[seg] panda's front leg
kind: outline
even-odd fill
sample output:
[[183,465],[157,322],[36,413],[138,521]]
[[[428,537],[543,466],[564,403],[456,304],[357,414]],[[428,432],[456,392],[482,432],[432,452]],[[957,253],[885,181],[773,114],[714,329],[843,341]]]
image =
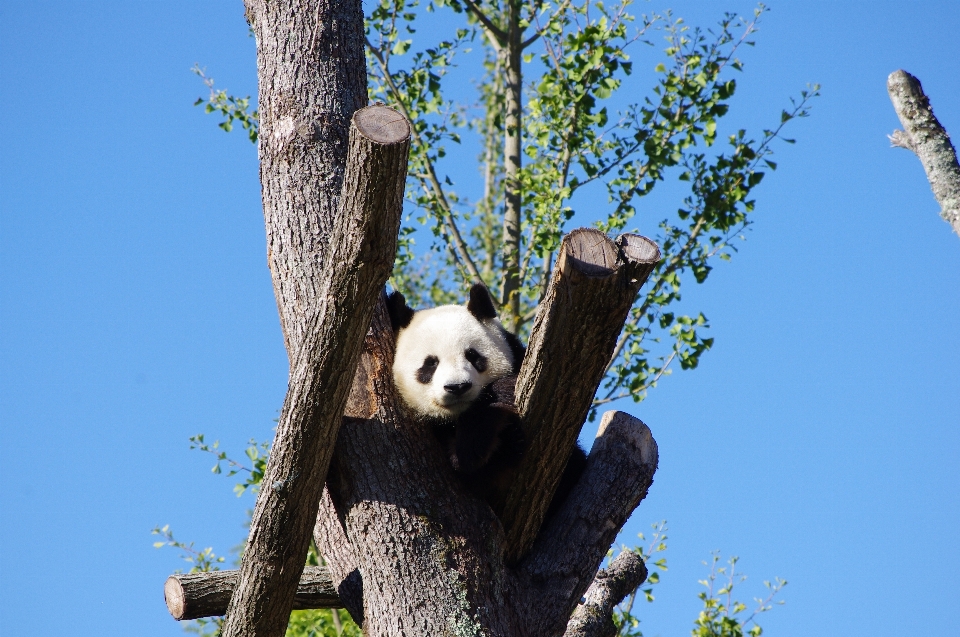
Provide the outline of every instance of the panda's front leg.
[[473,406],[459,417],[456,424],[455,442],[456,468],[461,474],[472,474],[488,464],[492,456],[499,449],[501,432],[518,419],[516,410],[504,405],[481,405]]

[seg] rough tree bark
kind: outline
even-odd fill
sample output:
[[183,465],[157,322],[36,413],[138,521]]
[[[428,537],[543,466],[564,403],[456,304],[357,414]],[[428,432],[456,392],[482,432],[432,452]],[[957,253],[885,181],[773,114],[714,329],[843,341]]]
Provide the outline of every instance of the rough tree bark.
[[613,608],[643,583],[647,576],[647,569],[642,559],[636,552],[624,551],[613,561],[609,567],[598,572],[593,582],[585,594],[583,604],[578,606],[567,627],[564,637],[613,637],[616,633],[616,627],[611,618]]
[[651,240],[635,235],[623,235],[615,242],[596,229],[578,229],[566,236],[562,242],[552,278],[533,325],[527,353],[518,377],[516,395],[528,447],[514,487],[508,495],[502,518],[507,534],[507,561],[515,564],[532,546],[563,470],[605,371],[628,313],[640,288],[660,258],[659,248]]
[[284,634],[303,565],[335,441],[376,299],[392,269],[398,232],[409,145],[409,125],[400,114],[384,106],[372,106],[355,112],[350,134],[350,147],[339,213],[328,238],[334,248],[329,253],[331,261],[315,288],[320,292],[298,351],[293,354],[287,395],[252,519],[236,592],[231,598],[223,631],[224,637]]
[[[225,570],[173,575],[168,578],[164,587],[165,600],[170,613],[176,620],[188,620],[225,614],[230,600],[237,586],[239,579],[239,570]],[[341,608],[342,604],[325,567],[305,566],[298,585],[293,605],[295,609]]]
[[[524,637],[563,635],[578,602],[593,580],[612,540],[650,487],[657,464],[657,447],[646,425],[621,411],[605,413],[582,478],[555,515],[541,526],[540,504],[519,499],[518,511],[530,546],[508,561],[505,528],[487,505],[465,491],[431,432],[405,416],[392,383],[393,336],[382,290],[373,312],[370,282],[381,276],[380,249],[356,246],[381,243],[396,230],[392,216],[379,227],[368,215],[350,224],[346,201],[347,131],[351,115],[366,102],[361,3],[323,0],[247,0],[247,14],[257,35],[261,118],[260,156],[269,261],[291,367],[291,382],[223,635],[283,635],[303,566],[307,539],[300,536],[302,511],[316,510],[314,535],[341,603],[372,637],[400,635],[495,635]],[[556,375],[545,357],[556,355],[554,345],[576,333],[586,359],[607,361],[607,341],[615,337],[656,252],[644,238],[625,236],[617,244],[593,231],[580,231],[567,241],[569,254],[558,261],[557,294],[547,294],[538,323],[543,345],[534,344],[525,366],[532,370],[523,404],[540,405],[566,391],[576,397],[565,402],[571,411],[552,423],[545,414],[531,430],[538,439],[555,440],[547,430],[556,425],[562,432],[537,462],[538,485],[525,498],[549,499],[552,475],[558,475],[590,404],[596,379],[561,372],[566,381],[535,382],[541,376]],[[593,309],[569,302],[576,299],[598,304]],[[326,474],[322,498],[313,490]],[[592,239],[577,251],[577,237]],[[363,343],[358,363],[354,345]]]
[[236,590],[232,595],[222,633],[226,637],[283,636],[303,567],[316,512],[341,418],[376,299],[392,268],[401,208],[410,128],[402,117],[382,106],[358,111],[367,101],[363,49],[363,18],[359,3],[248,0],[246,13],[257,37],[259,94],[261,122],[259,150],[268,257],[290,363],[289,388],[254,513]]
[[917,78],[901,69],[889,75],[887,82],[888,92],[904,130],[898,130],[889,136],[892,146],[905,148],[914,152],[921,161],[932,190],[941,208],[940,216],[951,225],[955,233],[960,234],[960,167],[955,150],[946,131],[934,115],[932,107]]

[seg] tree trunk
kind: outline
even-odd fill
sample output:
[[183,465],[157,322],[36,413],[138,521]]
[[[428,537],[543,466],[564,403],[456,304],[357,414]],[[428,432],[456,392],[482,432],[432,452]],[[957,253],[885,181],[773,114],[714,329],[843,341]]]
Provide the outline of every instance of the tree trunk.
[[359,3],[331,3],[327,0],[247,1],[247,15],[257,36],[261,123],[259,143],[262,190],[270,266],[290,364],[289,387],[254,513],[235,591],[231,597],[222,633],[226,637],[281,637],[285,632],[304,562],[317,509],[348,394],[377,296],[391,271],[400,219],[410,130],[403,117],[381,105],[358,112],[367,99],[363,49],[363,18]]
[[521,317],[520,308],[520,296],[521,217],[522,197],[519,180],[522,157],[522,53],[521,2],[517,0],[508,0],[506,39],[500,52],[505,73],[504,152],[504,205],[502,266],[503,276],[501,300],[502,314],[506,328],[515,333],[519,330]]

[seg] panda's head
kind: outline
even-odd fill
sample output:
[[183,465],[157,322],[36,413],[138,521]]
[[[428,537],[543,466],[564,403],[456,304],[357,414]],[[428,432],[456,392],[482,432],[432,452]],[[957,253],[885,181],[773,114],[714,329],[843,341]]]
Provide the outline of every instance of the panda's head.
[[452,419],[467,409],[477,398],[485,386],[514,372],[519,362],[510,338],[497,319],[494,306],[486,288],[478,284],[471,289],[470,300],[466,306],[450,305],[415,311],[408,307],[402,294],[394,291],[387,300],[394,329],[397,334],[393,375],[396,386],[407,407],[416,415],[438,419]]

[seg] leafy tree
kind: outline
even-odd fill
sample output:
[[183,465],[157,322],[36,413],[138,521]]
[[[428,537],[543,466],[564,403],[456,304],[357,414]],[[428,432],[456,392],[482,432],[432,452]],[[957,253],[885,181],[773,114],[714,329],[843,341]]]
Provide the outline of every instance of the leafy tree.
[[[371,99],[397,106],[414,125],[407,197],[414,209],[401,230],[402,238],[392,281],[411,301],[426,306],[460,301],[467,286],[479,280],[494,292],[504,324],[521,335],[529,328],[564,231],[597,208],[598,194],[608,201],[595,225],[607,232],[619,232],[636,222],[661,245],[662,259],[630,315],[595,406],[627,397],[639,402],[677,360],[683,370],[695,368],[714,340],[703,335],[710,323],[702,312],[678,314],[674,309],[685,280],[705,282],[717,260],[729,260],[754,218],[752,191],[777,164],[771,160],[774,140],[795,143],[780,134],[789,120],[807,116],[810,99],[820,94],[818,85],[803,91],[773,126],[755,138],[740,128],[718,143],[718,121],[728,113],[737,83],[729,74],[744,68],[736,53],[742,45],[753,46],[758,23],[766,9],[761,3],[749,21],[727,13],[714,30],[692,28],[670,14],[633,17],[627,0],[610,8],[597,1],[486,5],[467,0],[381,0],[366,22]],[[634,71],[629,52],[659,30],[665,37],[664,60],[654,67],[655,85],[643,101],[613,111],[612,99]],[[222,115],[220,126],[229,132],[236,121],[256,140],[258,115],[248,102],[216,88],[198,67],[193,68],[211,90],[208,98],[196,100],[208,112]],[[474,104],[459,102],[444,93],[459,59],[479,42],[484,72]],[[452,162],[448,150],[468,137],[479,146],[480,197],[462,196],[448,169],[464,160],[460,152]],[[443,10],[466,14],[467,22],[443,40],[416,50],[412,38],[425,14]],[[675,213],[659,220],[641,206],[643,198],[671,174],[691,187]],[[426,227],[434,238],[428,250],[417,250],[418,229]],[[725,147],[710,157],[715,143]]]
[[[403,227],[392,283],[417,305],[458,302],[466,286],[480,280],[492,290],[505,326],[526,335],[565,231],[585,220],[608,233],[636,229],[655,237],[664,256],[630,313],[593,407],[626,397],[640,402],[677,360],[683,370],[694,368],[713,342],[704,313],[677,310],[683,281],[705,282],[717,260],[729,260],[755,216],[753,190],[776,165],[771,159],[775,142],[790,119],[806,116],[817,85],[801,92],[775,125],[754,135],[740,128],[723,136],[718,130],[738,86],[731,75],[744,68],[737,56],[740,46],[751,45],[765,7],[760,5],[749,20],[727,13],[714,30],[691,28],[670,13],[635,16],[628,11],[629,0],[608,6],[597,1],[381,0],[370,10],[366,31],[370,98],[389,103],[404,113],[414,126],[406,197],[413,207]],[[715,558],[694,635],[740,635],[753,619],[739,620],[743,605],[731,602],[734,559],[727,584],[714,594],[713,582],[725,572]],[[211,91],[196,103],[223,117],[220,126],[229,132],[236,123],[256,142],[259,119],[248,98],[236,98],[217,88],[201,68],[194,69]],[[632,52],[658,34],[667,40],[661,61],[653,67],[653,88],[636,104],[617,101],[634,72]],[[247,468],[196,436],[194,446],[217,455],[216,473],[225,462],[229,473],[249,472],[237,492],[258,487],[268,446],[251,441]],[[353,630],[328,611],[307,611],[293,616],[288,635],[331,635]],[[643,206],[644,198],[669,177],[689,184],[689,191],[675,211],[662,216]],[[483,73],[470,100],[450,87],[459,63],[468,53],[478,57]],[[461,14],[459,26],[433,42],[418,34],[434,12]],[[464,151],[450,152],[457,146],[478,149],[479,184],[459,182]],[[194,560],[194,569],[217,568],[215,561],[176,541],[167,528],[154,530]],[[618,614],[619,635],[640,635],[632,608],[636,592]],[[666,548],[662,528],[646,558]],[[199,630],[218,630],[218,622],[207,622]],[[647,583],[655,584],[660,574],[653,572]]]

